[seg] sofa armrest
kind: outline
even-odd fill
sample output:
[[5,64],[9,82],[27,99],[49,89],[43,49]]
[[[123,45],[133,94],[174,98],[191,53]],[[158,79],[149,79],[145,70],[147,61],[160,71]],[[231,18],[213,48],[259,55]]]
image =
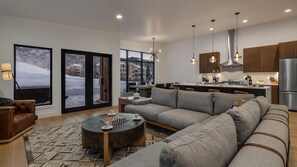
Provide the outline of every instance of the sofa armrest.
[[35,116],[35,100],[13,100],[11,104],[14,106],[15,106],[15,113],[34,113]]
[[143,99],[140,99],[132,101],[132,104],[135,105],[143,105],[151,103],[152,98],[151,100],[151,98],[147,98]]
[[9,107],[0,107],[0,140],[7,139],[8,139],[12,136],[13,128],[13,124],[15,109],[15,107],[11,107],[11,106]]

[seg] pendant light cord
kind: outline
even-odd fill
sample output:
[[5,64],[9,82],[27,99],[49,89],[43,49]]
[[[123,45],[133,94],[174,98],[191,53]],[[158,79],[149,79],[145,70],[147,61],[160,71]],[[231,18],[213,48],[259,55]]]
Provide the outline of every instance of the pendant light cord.
[[212,33],[212,54],[214,57],[214,24],[215,20],[211,20],[212,24],[212,30],[213,28]]
[[192,25],[193,29],[193,60],[194,58],[194,45],[195,47],[194,42],[194,31],[195,25]]
[[236,51],[238,54],[238,16],[240,13],[241,12],[237,12],[235,13],[237,21],[235,22],[237,22],[236,25]]
[[154,44],[154,39],[156,38],[152,38],[153,40],[153,53],[155,53]]

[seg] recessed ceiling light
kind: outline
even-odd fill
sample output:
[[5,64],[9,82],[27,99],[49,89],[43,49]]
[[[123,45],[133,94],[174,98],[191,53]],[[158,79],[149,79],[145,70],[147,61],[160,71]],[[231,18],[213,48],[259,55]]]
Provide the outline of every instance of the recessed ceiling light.
[[120,14],[119,14],[115,17],[120,20],[121,19],[124,17]]
[[212,31],[215,29],[213,28],[208,29],[211,31]]
[[288,13],[292,11],[292,9],[287,9],[283,12]]
[[246,19],[241,22],[244,23],[248,22],[248,20]]

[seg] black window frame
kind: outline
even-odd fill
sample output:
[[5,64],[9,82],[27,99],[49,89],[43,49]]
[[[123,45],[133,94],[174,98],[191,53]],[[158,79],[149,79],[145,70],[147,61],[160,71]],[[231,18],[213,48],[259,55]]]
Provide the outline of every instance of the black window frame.
[[[120,57],[120,62],[124,62],[124,60],[126,64],[126,93],[129,92],[129,80],[128,76],[129,72],[129,62],[138,62],[138,63],[140,62],[141,66],[141,79],[140,83],[144,83],[143,72],[143,64],[147,63],[149,64],[153,64],[153,84],[155,81],[155,57],[153,57],[153,61],[150,62],[146,61],[143,60],[143,54],[147,54],[152,55],[151,53],[147,52],[143,52],[134,50],[126,49],[120,49],[120,51],[124,51],[126,52],[126,56],[125,60],[124,59],[123,61]],[[129,60],[129,52],[135,52],[140,53],[141,59],[139,60],[141,61],[134,60]]]
[[[49,100],[50,102],[46,104],[39,104],[37,103],[34,105],[39,106],[43,106],[52,105],[53,103],[53,81],[52,83],[53,73],[52,67],[53,61],[53,49],[51,48],[35,46],[26,45],[18,44],[14,44],[14,75],[15,79],[17,79],[16,66],[16,51],[17,47],[25,47],[38,49],[49,50],[50,52],[50,95]],[[19,100],[17,99],[22,100],[18,98],[17,97],[16,85],[14,82],[14,99]]]

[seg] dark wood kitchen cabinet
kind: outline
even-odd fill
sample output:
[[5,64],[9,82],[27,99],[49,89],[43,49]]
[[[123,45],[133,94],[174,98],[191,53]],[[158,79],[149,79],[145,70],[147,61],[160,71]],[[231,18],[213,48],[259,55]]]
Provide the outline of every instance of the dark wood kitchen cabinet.
[[278,45],[268,45],[270,46],[265,46],[250,48],[245,48],[244,51],[243,63],[244,67],[244,72],[277,72],[278,70]]
[[208,53],[203,53],[199,55],[199,65],[200,73],[212,73],[213,69],[216,72],[220,72],[220,53],[218,52],[214,52],[214,55],[216,59],[216,62],[214,63],[210,63],[209,60],[212,56],[212,52]]
[[280,59],[293,58],[297,58],[297,41],[289,41],[291,42],[287,42],[279,43],[279,57]]

